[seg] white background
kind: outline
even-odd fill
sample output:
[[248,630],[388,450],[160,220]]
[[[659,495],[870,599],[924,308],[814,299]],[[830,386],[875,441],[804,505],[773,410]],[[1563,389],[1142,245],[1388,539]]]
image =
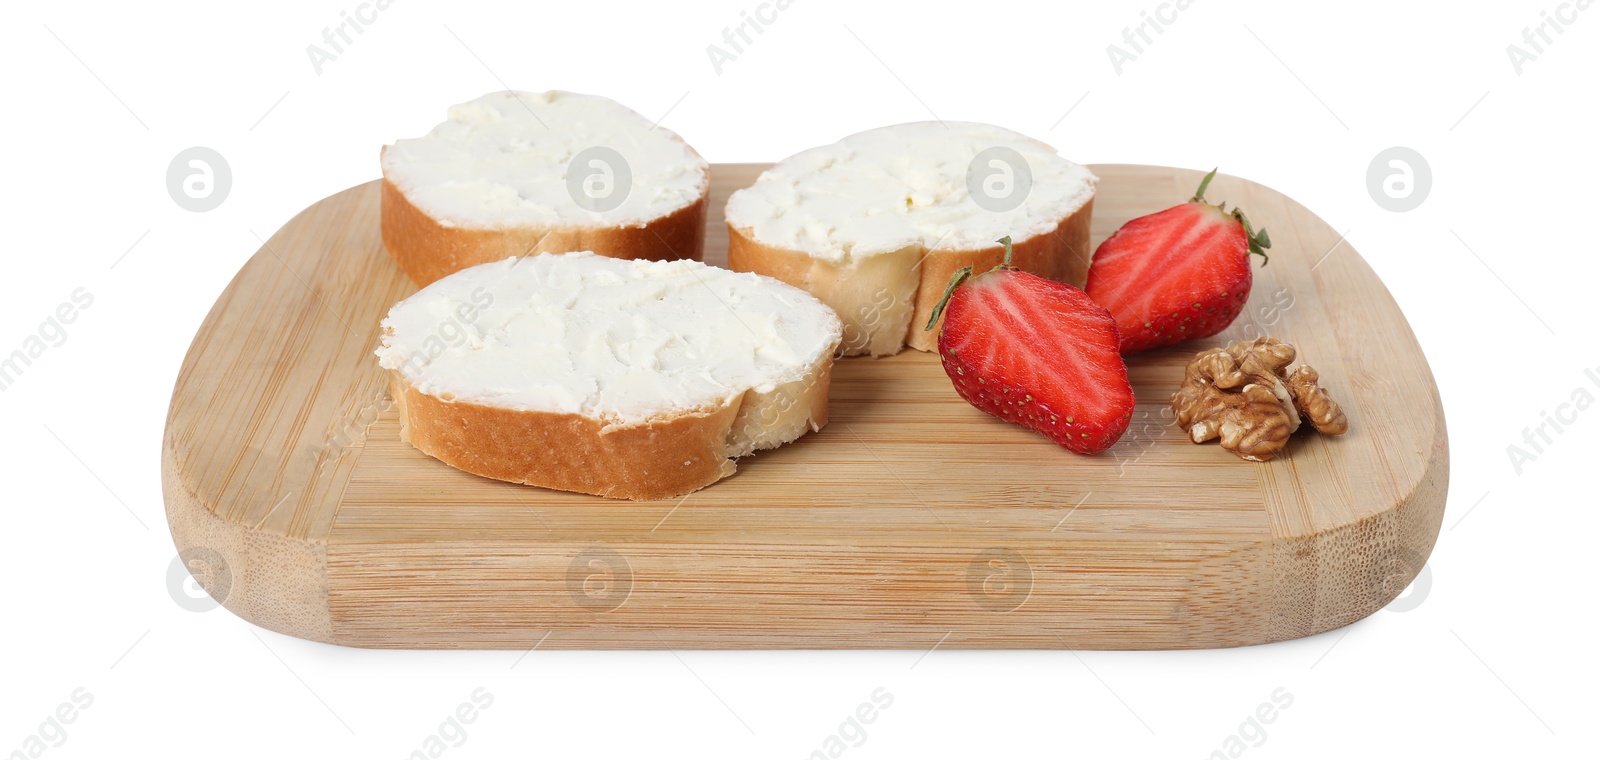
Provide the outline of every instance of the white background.
[[[10,10],[0,35],[5,111],[5,275],[0,290],[0,354],[15,350],[76,287],[88,288],[94,303],[0,399],[4,596],[0,753],[10,756],[80,686],[94,698],[45,756],[407,757],[479,686],[495,698],[446,758],[571,756],[808,757],[880,686],[894,697],[847,758],[958,756],[1208,757],[1280,686],[1294,701],[1242,754],[1250,758],[1567,756],[1593,743],[1592,562],[1600,410],[1587,410],[1518,474],[1506,451],[1581,386],[1600,396],[1583,369],[1600,367],[1595,326],[1596,74],[1600,72],[1600,7],[1588,8],[1519,74],[1505,52],[1557,2],[1301,4],[1197,0],[1117,74],[1106,52],[1157,0],[1025,5],[994,0],[934,10],[934,4],[796,1],[719,75],[705,52],[755,1],[657,4],[396,2],[318,75],[305,53],[357,0],[265,4],[35,4]],[[375,652],[308,643],[252,627],[225,611],[188,613],[171,599],[164,577],[174,556],[160,496],[158,449],[172,384],[194,331],[224,285],[269,234],[314,200],[376,177],[379,145],[429,130],[450,104],[506,87],[604,93],[675,129],[711,161],[773,160],[865,128],[935,117],[993,122],[1047,140],[1073,160],[1219,167],[1278,189],[1318,212],[1371,263],[1403,308],[1429,358],[1447,409],[1452,463],[1449,504],[1421,603],[1309,639],[1234,650],[1175,653],[1049,652],[533,652]],[[164,187],[168,161],[195,144],[219,150],[233,168],[231,195],[207,214],[180,210]],[[1395,144],[1419,150],[1433,170],[1431,195],[1410,213],[1383,211],[1365,189],[1368,162]]]

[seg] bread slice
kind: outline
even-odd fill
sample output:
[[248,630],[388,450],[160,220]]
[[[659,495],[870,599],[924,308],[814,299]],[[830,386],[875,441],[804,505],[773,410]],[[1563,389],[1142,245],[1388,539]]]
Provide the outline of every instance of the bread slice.
[[584,250],[610,256],[659,260],[700,259],[703,253],[710,166],[678,136],[609,98],[554,91],[542,93],[498,92],[449,108],[448,118],[423,137],[399,140],[382,149],[381,233],[385,248],[412,280],[421,287],[460,269],[513,256]]
[[826,424],[829,378],[843,328],[835,313],[807,293],[766,276],[732,272],[692,261],[624,260],[579,252],[515,258],[475,266],[442,278],[393,307],[384,322],[378,364],[388,369],[405,439],[425,453],[462,470],[495,479],[616,498],[646,500],[686,494],[735,473],[734,458],[787,443]]
[[[730,236],[729,268],[769,275],[811,292],[838,312],[845,326],[844,354],[894,354],[906,344],[923,351],[935,350],[937,333],[923,328],[953,273],[965,265],[983,271],[1001,262],[1004,248],[996,240],[1009,234],[1014,243],[1015,267],[1082,288],[1090,261],[1089,228],[1097,179],[1087,168],[1062,158],[1044,143],[998,127],[966,122],[921,122],[878,128],[794,155],[763,173],[753,186],[734,192],[725,207]],[[985,193],[976,200],[969,187]]]

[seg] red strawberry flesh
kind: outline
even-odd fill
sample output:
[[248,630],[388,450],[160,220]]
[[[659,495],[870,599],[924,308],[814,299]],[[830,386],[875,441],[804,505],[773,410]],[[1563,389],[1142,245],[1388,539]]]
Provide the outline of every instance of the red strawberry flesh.
[[1188,203],[1131,221],[1097,249],[1086,288],[1091,297],[1112,312],[1123,337],[1123,351],[1129,353],[1216,334],[1230,325],[1242,309],[1254,279],[1248,261],[1248,239],[1241,224],[1217,208],[1201,203]]
[[1134,396],[1120,352],[1118,334],[1112,316],[1077,288],[1014,270],[1001,269],[971,278],[951,293],[938,345],[944,367],[961,397],[982,411],[1042,433],[1066,449],[1091,455],[1112,446],[1126,430],[1134,408]]
[[1250,253],[1266,256],[1265,251],[1271,244],[1265,230],[1253,231],[1241,210],[1206,203],[1202,196],[1215,174],[1215,170],[1204,179],[1192,201],[1132,220],[1103,242],[1093,256],[1085,288],[1090,297],[1108,309],[1117,321],[1124,354],[1215,335],[1228,327],[1243,309],[1253,283]]

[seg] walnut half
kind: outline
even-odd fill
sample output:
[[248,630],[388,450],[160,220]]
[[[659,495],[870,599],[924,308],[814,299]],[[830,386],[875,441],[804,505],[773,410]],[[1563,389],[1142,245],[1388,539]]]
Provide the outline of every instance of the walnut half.
[[1187,365],[1183,383],[1170,399],[1177,423],[1196,444],[1220,438],[1222,447],[1249,461],[1267,461],[1286,448],[1290,435],[1301,426],[1302,417],[1319,432],[1335,435],[1348,431],[1348,422],[1341,408],[1317,383],[1319,376],[1313,368],[1303,365],[1291,374],[1286,370],[1296,357],[1294,346],[1273,338],[1260,338],[1200,352]]

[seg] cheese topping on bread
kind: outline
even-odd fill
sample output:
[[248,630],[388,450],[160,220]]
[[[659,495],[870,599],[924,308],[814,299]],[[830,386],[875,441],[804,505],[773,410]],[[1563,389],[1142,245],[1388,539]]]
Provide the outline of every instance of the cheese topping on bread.
[[[709,165],[676,135],[616,102],[603,97],[552,91],[540,93],[504,92],[490,94],[448,109],[448,118],[423,137],[397,140],[382,153],[383,176],[396,185],[409,201],[442,226],[475,229],[564,225],[641,225],[698,201],[709,179]],[[568,182],[569,164],[585,150],[598,147],[615,151],[624,161],[620,167],[602,158],[586,158],[576,170],[587,196],[609,198],[615,192],[627,192],[619,206],[603,211],[584,208],[575,201]],[[627,187],[619,184],[629,175]]]
[[[753,186],[733,193],[726,207],[728,224],[746,230],[760,243],[808,253],[812,256],[832,261],[904,250],[909,246],[961,250],[987,248],[1005,234],[1017,241],[1052,231],[1061,220],[1086,204],[1093,196],[1097,179],[1087,168],[1060,157],[1050,146],[1014,132],[986,124],[959,122],[921,122],[885,127],[855,134],[836,143],[798,153],[764,172]],[[968,185],[969,167],[981,152],[993,148],[1011,149],[1026,162],[1032,185],[1016,207],[990,211],[972,199]],[[1012,166],[986,165],[977,174],[994,182],[992,195],[1007,196],[1021,179]]]
[[507,259],[464,269],[435,282],[395,306],[383,322],[384,334],[377,356],[382,367],[399,372],[416,390],[442,399],[516,410],[579,414],[621,427],[718,407],[751,390],[763,395],[786,383],[804,381],[831,357],[840,339],[841,323],[830,309],[805,292],[768,277],[732,272],[693,261],[622,260],[580,252]]

